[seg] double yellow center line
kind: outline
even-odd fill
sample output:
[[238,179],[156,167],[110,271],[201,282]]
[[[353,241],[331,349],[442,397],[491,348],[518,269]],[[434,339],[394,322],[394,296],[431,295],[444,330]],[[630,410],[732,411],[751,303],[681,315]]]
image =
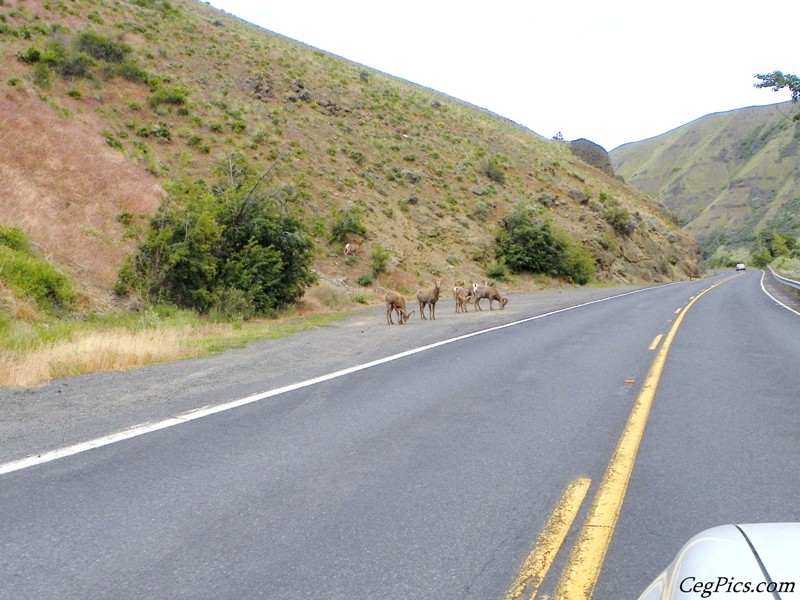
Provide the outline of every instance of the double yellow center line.
[[[687,312],[702,295],[730,278],[726,278],[713,284],[691,299],[685,307],[676,311],[677,317],[661,346],[647,374],[587,516],[556,588],[554,600],[590,600],[599,576],[616,525],[655,394],[672,342]],[[527,600],[535,599],[541,584],[572,525],[591,483],[588,478],[580,477],[570,484],[520,572],[504,600],[517,600],[527,593]],[[661,339],[659,335],[649,347],[654,351]]]

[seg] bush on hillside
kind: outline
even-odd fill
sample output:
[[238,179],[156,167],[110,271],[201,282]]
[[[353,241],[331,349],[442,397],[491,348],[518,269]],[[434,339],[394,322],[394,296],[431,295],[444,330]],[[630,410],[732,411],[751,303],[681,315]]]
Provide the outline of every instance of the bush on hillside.
[[331,226],[330,242],[345,243],[351,235],[365,237],[366,235],[366,229],[363,223],[363,219],[364,209],[358,205],[352,205],[337,210],[333,218],[333,222]]
[[92,79],[93,66],[96,66],[96,61],[88,55],[82,52],[74,52],[70,51],[56,66],[56,70],[65,80],[72,80],[81,78],[88,79]]
[[371,271],[372,277],[376,278],[387,270],[391,257],[391,255],[387,249],[381,244],[375,244],[371,252]]
[[261,178],[256,178],[244,167],[239,179],[221,181],[211,188],[202,182],[176,184],[150,224],[145,240],[126,262],[119,275],[116,291],[121,294],[139,293],[152,304],[168,303],[206,313],[213,310],[226,314],[234,311],[243,315],[268,315],[296,301],[317,278],[312,266],[314,247],[300,220],[290,215],[279,201],[280,193],[273,191],[260,191]]
[[535,211],[525,206],[516,209],[504,217],[501,222],[502,228],[496,239],[497,245],[496,252],[498,259],[502,260],[512,272],[523,272],[540,273],[563,278],[567,281],[583,285],[590,281],[595,271],[594,259],[589,251],[572,240],[567,233],[559,229],[549,221],[535,221]]
[[178,86],[160,86],[155,88],[148,98],[148,103],[152,108],[156,108],[162,104],[166,104],[176,106],[184,106],[188,101],[188,93],[185,88]]
[[0,245],[15,251],[23,253],[30,253],[31,250],[29,242],[23,231],[15,227],[9,227],[0,225]]
[[629,236],[636,230],[636,221],[624,207],[615,204],[605,208],[602,213],[603,217],[619,235]]
[[45,46],[44,51],[33,46],[24,51],[17,53],[17,57],[20,61],[34,66],[36,81],[41,84],[48,82],[50,72],[55,71],[65,79],[70,80],[81,78],[95,79],[97,69],[104,78],[111,78],[119,76],[134,82],[147,82],[149,76],[128,56],[132,51],[131,47],[123,42],[114,40],[91,31],[77,33],[69,47],[59,40],[51,40]]
[[68,278],[44,259],[36,255],[23,232],[17,228],[0,226],[0,279],[19,292],[36,302],[38,306],[44,310],[57,311],[69,309],[76,300],[77,296]]
[[126,59],[129,54],[132,50],[130,46],[120,41],[116,41],[91,31],[87,31],[77,34],[73,42],[74,48],[78,51],[86,54],[97,60],[113,63],[119,63]]
[[504,185],[506,181],[505,170],[503,165],[497,157],[489,157],[480,165],[480,172],[493,181],[501,185]]

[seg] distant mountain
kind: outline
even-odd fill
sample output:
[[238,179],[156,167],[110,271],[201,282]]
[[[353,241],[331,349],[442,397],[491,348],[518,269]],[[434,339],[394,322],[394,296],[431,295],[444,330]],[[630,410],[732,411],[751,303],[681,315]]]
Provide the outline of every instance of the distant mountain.
[[746,108],[708,115],[657,137],[621,146],[609,154],[616,174],[662,203],[676,214],[685,231],[695,237],[708,256],[721,244],[734,246],[747,244],[761,229],[800,234],[800,122],[791,120],[797,108],[789,102],[766,106]]

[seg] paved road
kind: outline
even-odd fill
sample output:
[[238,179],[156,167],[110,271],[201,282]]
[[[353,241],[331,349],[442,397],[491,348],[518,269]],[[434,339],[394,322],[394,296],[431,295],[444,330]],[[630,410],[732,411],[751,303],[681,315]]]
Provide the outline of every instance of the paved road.
[[[747,271],[702,298],[688,314],[669,358],[647,429],[617,531],[597,589],[596,598],[628,597],[658,574],[691,536],[706,528],[727,523],[767,521],[800,521],[796,492],[800,486],[800,316],[778,305],[761,291],[759,271]],[[791,296],[781,299],[792,304]],[[719,576],[736,577],[734,573]]]
[[[655,337],[672,329],[678,310],[717,279],[635,290],[572,290],[513,299],[506,311],[460,316],[441,309],[436,323],[416,321],[403,328],[376,324],[376,312],[277,346],[270,344],[216,358],[125,374],[73,379],[38,391],[0,395],[0,401],[31,418],[3,424],[5,462],[29,455],[37,438],[42,452],[139,422],[262,391],[446,338],[521,320],[529,320],[433,347],[199,419],[0,476],[0,598],[61,598],[503,598],[569,485],[579,477],[592,484],[541,592],[554,589],[656,354]],[[733,277],[702,296],[687,313],[670,351],[623,510],[594,597],[633,597],[698,528],[731,520],[800,520],[792,499],[798,483],[797,399],[800,317],[774,304],[761,290],[757,271]],[[45,416],[25,401],[60,410],[57,396],[67,394],[63,425],[44,426]],[[382,341],[379,352],[362,340],[371,327]],[[296,357],[304,352],[315,359],[302,366]],[[121,410],[102,410],[99,396]],[[76,419],[67,416],[77,407],[85,407]]]

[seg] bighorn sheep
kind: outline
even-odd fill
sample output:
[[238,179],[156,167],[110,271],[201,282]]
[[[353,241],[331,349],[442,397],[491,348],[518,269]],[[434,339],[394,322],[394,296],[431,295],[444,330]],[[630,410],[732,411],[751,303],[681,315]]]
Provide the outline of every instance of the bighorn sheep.
[[499,292],[495,288],[475,283],[473,283],[472,288],[474,303],[478,310],[483,310],[480,306],[480,299],[488,298],[490,302],[490,310],[493,310],[492,305],[495,300],[500,304],[500,309],[502,310],[509,300],[505,297],[502,297]]
[[455,313],[464,312],[468,312],[467,308],[467,304],[473,300],[472,287],[466,287],[462,285],[458,285],[453,288],[453,293],[455,304]]
[[406,323],[415,310],[410,312],[406,312],[405,298],[397,292],[387,291],[384,297],[386,304],[386,310],[387,324],[393,325],[394,323],[391,315],[393,311],[397,311],[398,320],[398,324],[402,325]]
[[429,308],[429,315],[431,320],[435,320],[435,305],[439,298],[441,281],[434,281],[434,288],[430,289],[417,291],[416,296],[418,300],[421,318],[426,321],[424,311],[426,304]]
[[355,255],[359,249],[360,245],[352,242],[347,242],[344,247],[344,254],[346,257],[351,255]]

